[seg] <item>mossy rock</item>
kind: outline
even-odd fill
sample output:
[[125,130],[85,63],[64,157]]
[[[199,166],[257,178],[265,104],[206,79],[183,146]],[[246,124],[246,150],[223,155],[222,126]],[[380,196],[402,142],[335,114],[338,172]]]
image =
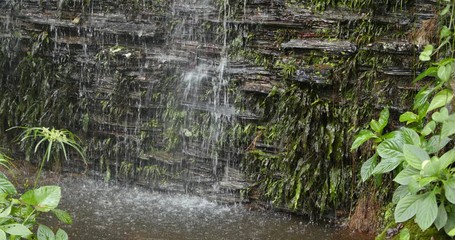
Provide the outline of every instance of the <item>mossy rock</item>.
[[[418,225],[411,219],[403,224],[399,224],[393,223],[389,224],[383,231],[383,232],[374,239],[379,240],[383,240],[387,239],[400,240],[400,232],[404,229],[409,229],[410,236],[409,240],[431,240],[429,239],[440,240],[451,239],[442,229],[439,231],[433,226],[426,230],[427,231],[422,232]],[[392,234],[394,236],[388,236]]]

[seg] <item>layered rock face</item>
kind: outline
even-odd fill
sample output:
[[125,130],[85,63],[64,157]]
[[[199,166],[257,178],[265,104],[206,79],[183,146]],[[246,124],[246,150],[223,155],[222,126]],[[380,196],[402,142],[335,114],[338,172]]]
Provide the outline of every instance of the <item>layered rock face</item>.
[[348,206],[355,197],[357,170],[365,153],[349,154],[349,146],[353,133],[381,108],[387,105],[397,110],[406,106],[414,88],[410,81],[415,73],[417,47],[433,40],[431,36],[434,3],[430,1],[373,2],[369,1],[243,1],[171,0],[148,1],[110,0],[11,1],[0,3],[2,48],[0,63],[3,69],[1,75],[0,120],[3,129],[17,125],[42,125],[68,128],[82,135],[86,143],[91,169],[106,179],[123,179],[159,189],[201,194],[222,201],[240,201],[241,190],[252,188],[280,206],[311,214]]

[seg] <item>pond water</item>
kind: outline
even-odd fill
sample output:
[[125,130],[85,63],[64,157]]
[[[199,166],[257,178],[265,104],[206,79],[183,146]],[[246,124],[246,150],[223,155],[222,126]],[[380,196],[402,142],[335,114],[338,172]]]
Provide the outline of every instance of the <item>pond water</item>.
[[[71,213],[74,223],[70,225],[59,225],[68,232],[70,239],[99,240],[123,240],[168,239],[172,240],[189,239],[257,239],[290,240],[297,239],[336,239],[340,240],[361,239],[368,239],[364,236],[350,233],[322,224],[311,223],[298,217],[282,213],[275,213],[267,211],[249,211],[241,206],[229,206],[217,204],[199,197],[177,194],[168,194],[148,191],[138,187],[131,187],[106,184],[95,180],[83,178],[63,178],[58,183],[62,188],[62,199],[59,208],[64,209]],[[49,225],[56,226],[56,218],[47,219]]]

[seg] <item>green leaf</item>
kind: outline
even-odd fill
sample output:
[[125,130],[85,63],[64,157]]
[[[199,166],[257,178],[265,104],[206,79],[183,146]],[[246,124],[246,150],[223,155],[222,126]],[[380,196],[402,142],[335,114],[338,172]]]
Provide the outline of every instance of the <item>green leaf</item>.
[[424,128],[422,129],[421,134],[423,136],[427,136],[432,133],[433,133],[436,128],[436,123],[435,121],[431,121],[427,124],[426,124]]
[[397,167],[402,163],[402,159],[394,158],[390,158],[386,159],[382,159],[374,169],[373,172],[373,174],[381,174],[389,172],[393,170]]
[[451,91],[447,89],[443,89],[435,95],[431,102],[429,107],[427,110],[427,112],[429,112],[433,110],[444,106],[452,100],[453,96],[452,92]]
[[395,190],[393,194],[392,202],[395,204],[397,204],[399,200],[406,196],[410,194],[410,192],[407,186],[403,185],[399,185]]
[[12,204],[10,206],[3,210],[0,214],[0,218],[6,218],[11,214]]
[[404,156],[402,150],[403,144],[403,139],[391,138],[393,139],[387,139],[379,144],[377,150],[379,156],[385,159],[392,158],[400,159],[404,159]]
[[413,82],[414,83],[421,80],[426,77],[429,76],[433,76],[433,77],[437,75],[438,68],[434,66],[432,67],[430,67],[423,72],[418,75]]
[[416,193],[423,189],[424,188],[420,185],[419,181],[416,180],[419,179],[414,177],[412,178],[411,178],[407,186],[410,193],[413,194],[418,194]]
[[0,177],[0,193],[5,193],[11,195],[13,195],[17,193],[17,191],[14,186],[9,180],[4,177]]
[[58,206],[61,196],[61,191],[60,187],[56,186],[44,186],[37,189],[32,190],[28,191],[21,196],[20,200],[26,203],[34,206],[37,211],[46,212],[56,208]]
[[438,208],[438,214],[436,219],[434,223],[437,229],[439,230],[441,229],[446,225],[447,221],[447,212],[443,203],[441,203]]
[[373,119],[369,122],[371,123],[369,124],[372,130],[378,133],[380,133],[382,130],[380,126],[379,122]]
[[372,138],[377,138],[377,137],[372,131],[368,130],[362,130],[357,134],[356,138],[353,143],[351,147],[351,151],[356,149],[362,145],[365,142]]
[[447,137],[441,138],[441,136],[437,135],[435,135],[431,137],[425,145],[425,149],[429,155],[430,154],[436,153],[438,152],[446,146],[451,140],[451,139]]
[[441,170],[446,168],[454,162],[455,162],[455,149],[452,149],[444,154],[444,155],[440,157],[440,164]]
[[362,164],[361,171],[361,177],[363,182],[365,182],[373,173],[373,171],[377,164],[377,160],[378,156],[379,155],[375,154],[374,155]]
[[37,233],[37,239],[40,240],[55,240],[55,236],[52,230],[48,227],[44,225],[39,225]]
[[431,177],[425,177],[418,179],[418,183],[421,188],[423,188],[429,184],[433,182],[437,181],[440,179],[437,177],[433,176]]
[[441,82],[446,82],[450,80],[451,75],[452,71],[451,64],[446,64],[448,65],[439,66],[438,69],[438,77],[443,81]]
[[419,60],[422,61],[430,61],[431,59],[430,55],[431,57],[431,55],[426,54],[428,53],[422,52],[419,56]]
[[2,230],[0,228],[0,240],[7,240],[6,233]]
[[414,168],[417,169],[421,170],[422,168],[422,163],[426,160],[430,160],[430,157],[426,151],[417,146],[408,144],[403,145],[403,151],[404,157],[407,163]]
[[431,45],[427,45],[423,48],[425,49],[420,53],[419,58],[422,61],[427,61],[431,60],[431,56],[433,51],[433,46]]
[[406,112],[400,115],[399,120],[401,122],[406,122],[406,124],[411,124],[409,123],[417,122],[419,119],[418,115],[412,112],[408,112],[410,111]]
[[455,236],[455,212],[449,212],[448,215],[448,217],[446,225],[445,224],[444,229],[447,234],[448,235],[452,237]]
[[439,174],[440,172],[440,160],[436,157],[434,157],[430,160],[425,160],[422,164],[423,176],[427,177],[428,176],[435,176]]
[[399,200],[394,212],[394,217],[396,222],[402,222],[406,221],[410,219],[415,215],[417,211],[418,201],[421,197],[421,195],[408,195]]
[[[427,103],[431,94],[434,90],[435,89],[426,89],[424,88],[418,92],[414,99],[413,110],[419,109],[425,106]],[[426,111],[425,112],[426,114]]]
[[432,114],[432,119],[436,122],[441,122],[441,123],[448,119],[449,117],[448,109],[445,106],[438,111]]
[[51,210],[60,221],[66,224],[72,224],[73,221],[70,214],[63,210],[57,209],[53,209]]
[[68,240],[68,236],[66,232],[64,230],[60,229],[58,229],[58,231],[56,233],[56,240]]
[[[445,8],[440,12],[440,16],[443,16],[449,12],[451,5],[452,4],[447,4]],[[449,36],[451,34],[449,33],[449,35],[446,34],[448,33],[444,33],[444,35],[441,30],[441,38]],[[448,29],[448,27],[447,26],[443,26],[443,29]],[[449,31],[450,33],[450,30],[448,30]]]
[[408,185],[412,178],[412,177],[417,175],[418,176],[420,175],[420,171],[416,169],[411,166],[406,166],[393,180],[398,183],[402,185]]
[[380,116],[378,120],[380,131],[381,131],[387,126],[390,114],[388,108],[384,108],[380,113]]
[[424,231],[430,227],[434,222],[438,214],[438,206],[436,201],[436,197],[434,193],[432,192],[423,195],[427,195],[422,199],[422,198],[418,201],[418,205],[416,213],[416,218],[415,220],[417,224],[418,224],[422,231]]
[[441,137],[448,137],[454,134],[455,134],[455,121],[446,121],[442,124],[441,133]]
[[18,224],[17,223],[13,224],[9,224],[0,226],[0,229],[7,233],[11,235],[25,237],[31,235],[32,233],[27,227],[22,224]]
[[447,199],[450,203],[455,204],[455,188],[451,187],[450,184],[450,179],[449,181],[444,183],[444,191],[446,199]]
[[409,240],[410,238],[410,232],[408,228],[404,228],[400,231],[399,240]]
[[412,129],[403,127],[399,130],[404,134],[402,136],[405,143],[413,145],[420,146],[421,143],[420,138],[416,131],[415,131]]

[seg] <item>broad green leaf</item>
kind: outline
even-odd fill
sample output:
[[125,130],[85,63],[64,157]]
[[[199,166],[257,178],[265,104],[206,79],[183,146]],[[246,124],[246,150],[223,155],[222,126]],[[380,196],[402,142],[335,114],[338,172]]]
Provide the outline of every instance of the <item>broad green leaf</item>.
[[433,110],[444,106],[452,100],[453,96],[452,92],[451,91],[447,89],[444,89],[442,90],[436,94],[430,103],[430,105],[428,109],[427,108],[427,112],[429,112]]
[[420,53],[419,58],[422,61],[427,61],[431,60],[431,56],[433,52],[433,46],[431,45],[427,45],[423,48],[425,49]]
[[18,224],[17,223],[13,224],[9,224],[0,226],[0,229],[9,234],[12,235],[24,237],[31,235],[32,233],[27,227],[22,224]]
[[445,196],[448,201],[453,204],[455,204],[455,188],[451,187],[450,184],[446,184],[447,182],[444,185],[444,190]]
[[418,201],[421,197],[421,195],[408,195],[399,200],[394,212],[394,217],[396,222],[402,222],[406,221],[410,219],[416,215],[418,205]]
[[436,153],[438,152],[446,146],[451,140],[450,138],[446,137],[443,138],[439,135],[435,135],[431,137],[425,145],[425,149],[429,155],[430,154]]
[[439,66],[438,69],[438,76],[443,82],[447,82],[450,79],[452,71],[451,64],[446,64],[448,65]]
[[430,160],[425,160],[422,164],[423,177],[424,176],[426,177],[431,176],[435,176],[439,175],[440,171],[440,166],[441,166],[439,158],[435,157],[434,157]]
[[410,238],[410,232],[408,228],[403,228],[400,232],[399,236],[399,240],[409,240]]
[[387,125],[389,120],[390,113],[388,108],[384,108],[380,113],[380,114],[378,121],[381,132]]
[[410,144],[413,145],[420,146],[421,143],[420,138],[417,132],[412,129],[403,127],[399,130],[403,132],[403,137],[404,143]]
[[362,145],[365,142],[372,138],[377,138],[377,137],[372,131],[368,130],[362,130],[357,134],[356,138],[353,143],[351,147],[351,151],[356,149]]
[[393,139],[387,139],[379,144],[377,150],[379,156],[385,159],[392,158],[403,159],[404,157],[402,150],[403,144],[403,140],[401,139],[391,138]]
[[435,182],[439,180],[439,178],[434,176],[430,177],[425,177],[418,179],[418,182],[421,188],[423,188],[432,182]]
[[449,113],[447,108],[445,106],[438,111],[433,113],[432,115],[432,119],[436,122],[443,122],[449,118]]
[[379,122],[373,119],[369,122],[371,123],[369,124],[371,129],[375,132],[380,133],[382,130],[380,126]]
[[0,228],[0,240],[7,240],[6,233],[2,230]]
[[5,218],[9,216],[11,212],[12,206],[11,204],[10,206],[3,210],[0,214],[0,218]]
[[61,191],[60,187],[56,186],[44,186],[37,189],[32,190],[28,191],[21,196],[20,200],[26,203],[34,206],[37,211],[46,212],[56,208],[58,206],[61,196]]
[[382,159],[378,164],[373,170],[373,174],[381,174],[389,172],[393,170],[397,167],[402,163],[402,159],[394,158],[390,158],[386,159]]
[[431,59],[430,55],[427,54],[429,53],[422,52],[419,56],[419,60],[422,61],[430,61]]
[[0,193],[5,193],[11,195],[13,195],[17,193],[17,192],[13,184],[7,179],[3,177],[0,177]]
[[443,203],[441,203],[438,208],[438,214],[436,219],[434,223],[437,229],[439,230],[443,228],[447,222],[447,212]]
[[55,236],[52,230],[48,227],[44,225],[39,225],[37,233],[37,239],[40,240],[55,240]]
[[449,212],[448,215],[447,222],[445,226],[444,225],[444,229],[447,234],[448,235],[452,237],[455,236],[455,212]]
[[433,133],[433,132],[436,128],[436,122],[434,121],[430,121],[428,124],[427,123],[423,129],[422,128],[421,135],[426,136],[432,133]]
[[445,65],[453,63],[455,60],[455,58],[442,58],[444,59],[438,60],[440,61],[436,63],[436,65],[441,66],[441,65]]
[[419,116],[417,114],[408,111],[400,115],[399,120],[401,122],[406,122],[406,124],[411,124],[409,123],[417,122],[419,120]]
[[68,236],[66,232],[64,230],[60,229],[58,229],[56,233],[56,238],[54,239],[59,240],[68,240]]
[[409,182],[407,186],[410,193],[413,194],[418,194],[416,193],[423,189],[423,188],[420,184],[418,180],[419,179],[415,177],[411,177]]
[[393,180],[398,183],[402,185],[408,185],[412,178],[412,177],[417,175],[418,176],[420,175],[420,171],[416,169],[411,166],[406,166]]
[[455,149],[452,149],[444,154],[444,155],[440,157],[440,164],[441,170],[446,168],[455,161]]
[[430,67],[423,72],[418,75],[413,82],[414,83],[421,80],[426,77],[429,76],[433,76],[433,77],[437,75],[438,68],[434,66],[432,67]]
[[[421,89],[417,94],[414,99],[413,110],[419,109],[423,107],[426,103],[427,105],[430,96],[433,91],[433,89]],[[427,112],[426,110],[425,113]]]
[[[445,8],[440,12],[440,16],[443,16],[447,14],[450,10],[451,4],[447,4]],[[443,33],[441,30],[441,36],[439,37],[443,38],[446,37],[450,35],[450,32],[447,36],[447,33]],[[443,29],[448,29],[449,33],[450,31],[447,26],[443,26]]]
[[51,210],[60,221],[66,224],[72,224],[72,222],[73,222],[71,217],[70,214],[63,210],[57,209],[53,209]]
[[[440,39],[445,38],[451,35],[452,33],[452,32],[447,26],[443,26],[440,32],[440,37],[442,38]],[[449,4],[448,6],[450,6]],[[447,9],[447,6],[446,7]]]
[[430,158],[430,157],[426,151],[417,146],[408,144],[403,145],[403,152],[405,159],[406,162],[411,166],[416,169],[417,169],[421,170],[423,161],[431,159]]
[[401,131],[397,130],[394,131],[386,133],[381,137],[384,139],[396,139],[398,141],[405,141],[401,139],[403,139],[403,133]]
[[361,171],[361,177],[363,182],[365,182],[373,173],[373,171],[377,164],[377,160],[378,156],[379,155],[375,154],[374,155],[362,164]]
[[429,102],[425,102],[421,107],[417,109],[419,117],[420,121],[421,120],[425,119],[427,117],[428,109],[430,104]]
[[438,207],[435,194],[431,192],[423,195],[427,195],[422,199],[418,200],[418,204],[417,208],[415,221],[418,224],[422,231],[424,231],[430,227],[434,222],[438,214]]
[[404,185],[399,185],[395,190],[393,194],[392,201],[395,204],[397,204],[399,200],[406,196],[410,194],[408,187]]
[[448,137],[454,134],[455,134],[455,121],[446,121],[442,124],[441,133],[441,137]]
[[433,52],[434,46],[430,44],[428,44],[424,47],[423,52],[424,52],[428,54],[429,55],[431,55]]

